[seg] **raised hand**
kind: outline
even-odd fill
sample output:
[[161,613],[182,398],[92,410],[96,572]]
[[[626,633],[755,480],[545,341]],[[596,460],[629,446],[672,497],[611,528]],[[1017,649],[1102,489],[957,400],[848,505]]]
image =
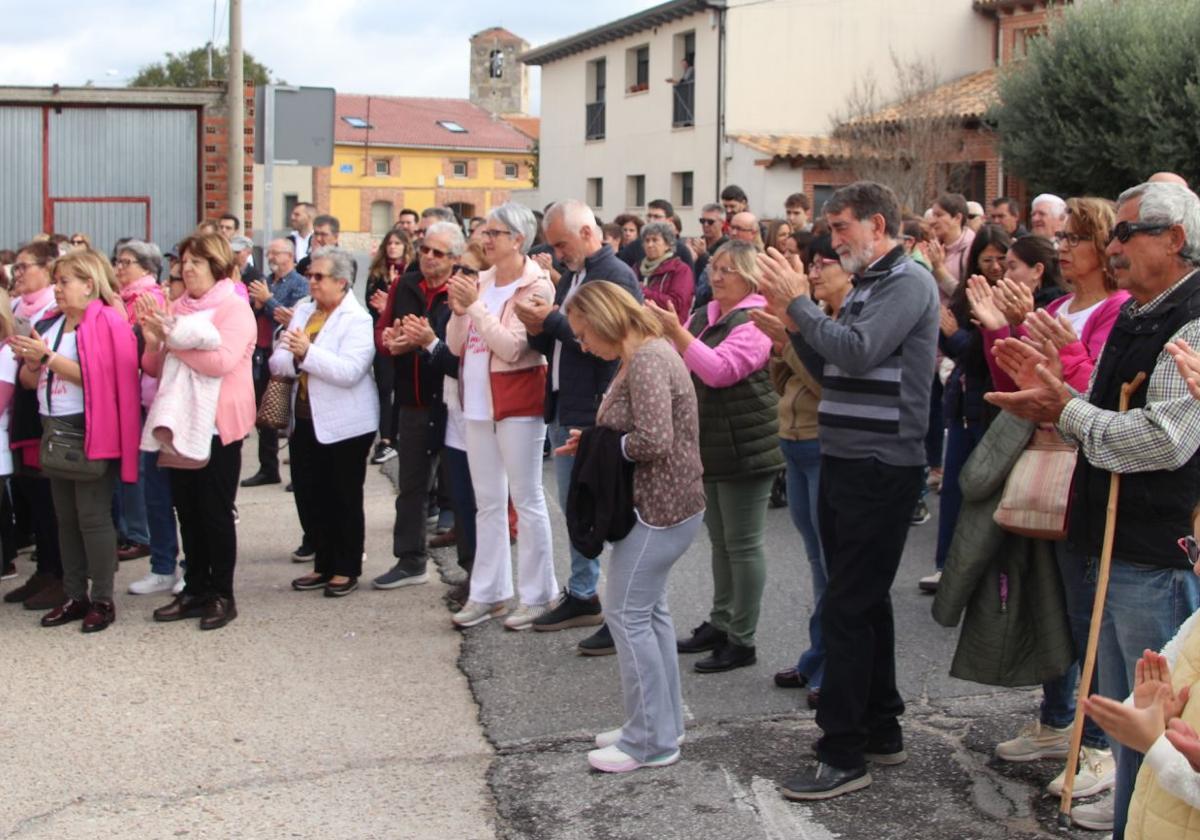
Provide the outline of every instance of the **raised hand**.
[[1165,349],[1173,358],[1180,374],[1187,384],[1189,391],[1194,399],[1200,400],[1200,354],[1185,341],[1180,339],[1166,343]]
[[1170,692],[1168,687],[1160,686],[1144,707],[1130,707],[1121,702],[1095,695],[1083,700],[1083,711],[1105,730],[1109,736],[1123,745],[1144,754],[1165,731],[1163,707]]
[[1049,343],[1059,350],[1071,343],[1078,341],[1078,337],[1070,323],[1063,314],[1056,318],[1043,309],[1039,309],[1030,313],[1026,318],[1024,323],[1031,340],[1039,346]]
[[1034,308],[1034,299],[1031,290],[1025,285],[1004,276],[994,287],[994,297],[1009,324],[1015,326],[1020,325]]
[[988,330],[997,330],[1003,328],[1008,323],[1003,313],[994,299],[994,291],[992,285],[982,275],[973,275],[967,280],[966,296],[971,309],[972,317],[981,328]]
[[1143,709],[1154,705],[1163,689],[1167,692],[1161,705],[1164,717],[1163,722],[1164,728],[1171,719],[1180,716],[1187,702],[1191,689],[1186,685],[1177,693],[1172,689],[1169,664],[1165,656],[1147,649],[1135,664],[1135,684],[1133,694],[1135,707]]
[[1037,373],[1037,367],[1042,366],[1057,379],[1062,377],[1061,361],[1053,345],[1043,344],[1040,349],[1031,342],[1013,338],[1004,338],[996,341],[993,346],[995,359],[1000,368],[1012,378],[1019,388],[1024,389],[1040,387],[1044,382]]
[[1200,773],[1200,737],[1194,729],[1181,719],[1175,718],[1169,722],[1166,734],[1167,739],[1188,761],[1194,771]]
[[378,314],[382,314],[386,306],[388,295],[384,290],[380,289],[373,294],[368,302],[370,307]]
[[768,301],[768,309],[781,319],[792,301],[796,298],[810,294],[810,287],[803,263],[797,255],[786,256],[772,246],[763,254],[759,254],[756,258],[761,272],[760,291]]
[[401,324],[403,337],[408,344],[413,347],[426,347],[437,338],[427,318],[417,316],[409,313],[404,318]]
[[759,330],[769,337],[776,353],[781,353],[789,340],[786,323],[775,315],[764,309],[754,308],[749,311],[749,317]]
[[[1061,379],[1061,365],[1057,373],[1051,371],[1049,360],[1033,363],[1032,372],[1036,377],[1036,382],[1029,375],[1029,359],[1017,364],[1003,358],[1006,351],[1015,350],[1013,344],[1024,344],[1014,339],[1004,339],[996,343],[996,360],[1023,389],[1015,392],[990,392],[984,395],[986,401],[1019,417],[1039,423],[1057,423],[1072,394]],[[1057,361],[1057,354],[1047,347],[1048,353]]]
[[939,324],[940,330],[944,336],[949,337],[959,330],[959,324],[957,319],[951,310],[946,305],[941,305],[939,315]]

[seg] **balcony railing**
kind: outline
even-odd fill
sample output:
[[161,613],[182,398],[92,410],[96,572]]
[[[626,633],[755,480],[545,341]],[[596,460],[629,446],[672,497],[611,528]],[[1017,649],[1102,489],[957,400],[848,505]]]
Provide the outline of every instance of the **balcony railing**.
[[694,81],[677,83],[673,87],[673,127],[689,127],[694,125]]
[[586,104],[586,116],[585,139],[590,140],[605,139],[605,104],[603,101]]

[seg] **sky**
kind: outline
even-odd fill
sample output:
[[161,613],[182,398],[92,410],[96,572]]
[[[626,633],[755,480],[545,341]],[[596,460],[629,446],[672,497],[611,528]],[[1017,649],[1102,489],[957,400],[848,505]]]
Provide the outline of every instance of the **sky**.
[[[493,3],[458,0],[419,3],[406,0],[243,0],[243,47],[289,84],[335,88],[342,92],[386,95],[468,97],[469,36],[493,26],[503,26],[535,47],[656,5],[658,0],[606,0],[602,4],[521,0]],[[142,66],[162,60],[164,53],[186,51],[206,44],[213,36],[214,0],[50,0],[48,7],[33,3],[14,3],[6,12],[6,26],[0,29],[0,85],[60,86],[124,86]],[[227,0],[216,0],[217,44],[227,43]],[[532,68],[531,82],[535,114],[539,91],[537,68]]]

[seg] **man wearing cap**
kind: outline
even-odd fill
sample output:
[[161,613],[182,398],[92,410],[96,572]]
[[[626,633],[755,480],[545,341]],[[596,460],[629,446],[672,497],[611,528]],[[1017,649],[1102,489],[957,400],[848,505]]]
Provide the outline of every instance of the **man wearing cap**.
[[987,220],[985,212],[981,204],[975,201],[967,201],[967,212],[966,227],[977,233]]
[[262,274],[253,263],[253,243],[248,237],[241,235],[234,235],[230,241],[230,247],[233,253],[239,270],[241,282],[248,287],[253,282],[262,280]]

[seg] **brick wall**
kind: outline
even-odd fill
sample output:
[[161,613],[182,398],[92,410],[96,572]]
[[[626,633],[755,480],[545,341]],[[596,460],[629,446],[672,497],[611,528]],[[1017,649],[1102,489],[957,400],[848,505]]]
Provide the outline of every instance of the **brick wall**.
[[[201,189],[204,219],[213,220],[228,211],[228,110],[223,104],[202,109],[202,173]],[[245,155],[243,176],[244,208],[236,208],[233,212],[242,219],[244,233],[250,236],[253,211],[254,116],[254,87],[252,83],[245,87],[244,143]]]

